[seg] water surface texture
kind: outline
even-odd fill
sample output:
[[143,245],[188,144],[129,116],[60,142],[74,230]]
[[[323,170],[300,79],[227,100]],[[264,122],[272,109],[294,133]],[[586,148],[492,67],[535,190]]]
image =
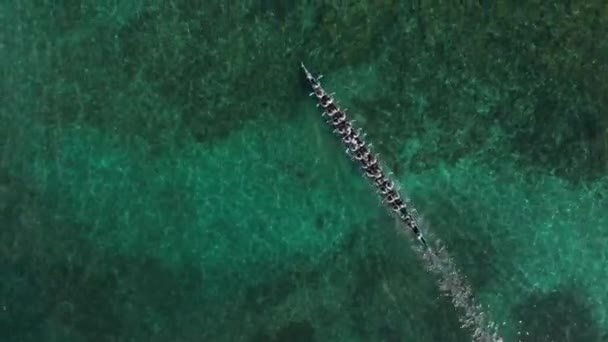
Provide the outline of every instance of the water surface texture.
[[390,215],[321,116],[299,63],[304,62],[311,73],[324,75],[323,84],[356,121],[417,210],[429,244],[441,239],[480,307],[505,341],[608,341],[608,36],[608,5],[596,0],[510,2],[470,1],[173,1],[8,0],[0,2],[0,340],[8,342],[236,341],[248,342],[471,341],[473,331],[461,327],[462,314],[440,290],[440,281],[416,251],[413,235]]

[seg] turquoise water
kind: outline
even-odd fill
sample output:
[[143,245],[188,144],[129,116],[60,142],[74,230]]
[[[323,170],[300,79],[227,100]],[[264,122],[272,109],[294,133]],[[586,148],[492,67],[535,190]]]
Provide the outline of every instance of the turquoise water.
[[608,341],[608,297],[604,285],[608,272],[608,97],[608,40],[608,8],[600,1],[572,1],[567,4],[482,6],[477,3],[421,5],[390,1],[282,5],[272,1],[223,5],[181,1],[79,1],[6,1],[0,4],[1,121],[0,130],[0,331],[5,341],[471,341],[473,331],[461,328],[462,314],[439,289],[440,277],[427,269],[410,234],[389,215],[321,117],[299,66],[302,60],[312,72],[324,74],[323,84],[358,123],[418,211],[431,243],[441,240],[478,303],[505,341]]

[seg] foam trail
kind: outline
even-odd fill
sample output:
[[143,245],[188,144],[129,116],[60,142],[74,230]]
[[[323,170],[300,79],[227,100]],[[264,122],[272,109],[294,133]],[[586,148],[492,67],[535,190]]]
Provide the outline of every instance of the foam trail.
[[496,323],[489,320],[481,305],[475,303],[471,288],[464,277],[460,273],[446,249],[439,240],[435,240],[434,247],[430,247],[426,249],[417,248],[418,252],[422,253],[422,260],[427,270],[436,275],[439,279],[438,283],[440,291],[445,295],[450,297],[452,303],[456,309],[460,311],[460,321],[462,324],[462,328],[468,329],[472,331],[473,340],[479,342],[501,342],[504,340],[498,335]]

